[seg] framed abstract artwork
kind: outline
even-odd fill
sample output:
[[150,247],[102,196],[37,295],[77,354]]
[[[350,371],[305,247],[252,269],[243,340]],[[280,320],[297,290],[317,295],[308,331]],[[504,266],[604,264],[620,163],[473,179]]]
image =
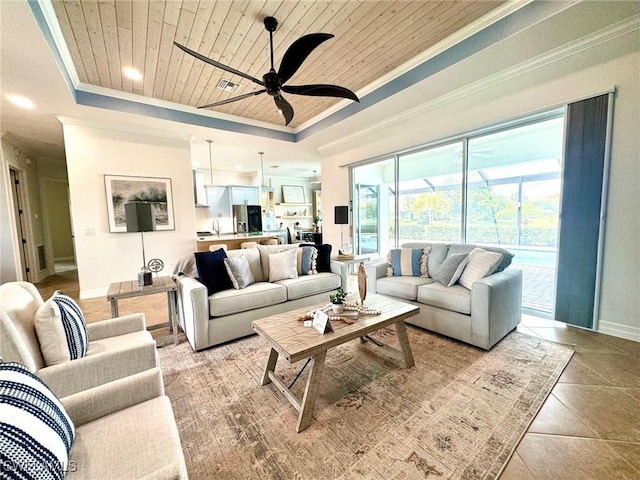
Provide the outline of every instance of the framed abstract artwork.
[[132,202],[152,203],[155,217],[156,230],[174,230],[173,204],[171,182],[170,178],[104,175],[109,226],[109,232],[126,232],[125,204]]

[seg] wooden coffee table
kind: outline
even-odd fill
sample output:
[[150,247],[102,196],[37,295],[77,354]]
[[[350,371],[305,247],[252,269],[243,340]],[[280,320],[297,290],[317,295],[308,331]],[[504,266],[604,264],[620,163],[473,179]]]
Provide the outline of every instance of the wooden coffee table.
[[[365,306],[380,310],[382,314],[369,316],[362,315],[351,325],[338,321],[332,321],[334,331],[323,335],[312,327],[305,327],[298,317],[314,309],[326,305],[326,303],[299,309],[254,321],[252,325],[254,331],[269,341],[271,349],[260,385],[265,385],[273,382],[299,413],[297,428],[297,432],[304,430],[312,423],[312,413],[320,383],[325,360],[328,349],[358,338],[361,342],[372,341],[377,345],[390,349],[402,355],[406,367],[412,367],[414,362],[404,322],[406,318],[416,315],[419,311],[419,307],[378,295],[371,295],[366,297]],[[280,354],[291,364],[307,358],[311,368],[302,400],[298,400],[290,390],[291,386],[287,387],[274,373],[277,360]],[[395,325],[400,345],[399,350],[369,338],[368,334],[391,324]]]

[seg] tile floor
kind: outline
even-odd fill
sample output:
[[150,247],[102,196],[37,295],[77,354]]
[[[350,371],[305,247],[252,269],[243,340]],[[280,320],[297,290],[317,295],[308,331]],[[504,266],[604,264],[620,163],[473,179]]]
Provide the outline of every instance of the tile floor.
[[[519,444],[513,456],[500,477],[501,480],[524,480],[561,479],[565,480],[640,479],[640,343],[570,327],[558,322],[524,315],[518,331],[550,340],[575,345],[575,353],[550,395]],[[149,325],[167,322],[166,294],[158,295],[129,299],[119,302],[121,314],[144,311]],[[79,289],[76,271],[67,271],[51,277],[37,285],[45,299],[55,290],[59,289],[77,300]],[[110,306],[106,298],[78,300],[89,322],[110,317]]]

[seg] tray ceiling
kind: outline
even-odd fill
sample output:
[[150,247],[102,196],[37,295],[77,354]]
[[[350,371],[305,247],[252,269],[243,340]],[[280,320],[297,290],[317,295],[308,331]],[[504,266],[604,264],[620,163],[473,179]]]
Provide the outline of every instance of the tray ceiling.
[[[208,57],[258,78],[269,70],[269,36],[262,22],[265,16],[277,17],[279,24],[274,36],[274,62],[277,70],[283,54],[291,43],[302,35],[318,32],[333,33],[335,37],[318,47],[287,84],[329,83],[343,86],[357,92],[506,2],[502,1],[312,1],[272,0],[231,1],[123,0],[109,1],[59,0],[52,3],[80,82],[92,85],[196,107],[257,90],[262,87],[188,56],[172,44],[176,41]],[[261,95],[211,109],[218,112],[279,125],[285,123],[269,95]],[[284,94],[296,112],[290,126],[296,128],[343,100],[323,97],[310,97]],[[142,79],[134,82],[122,74],[125,67],[134,67],[142,73]],[[235,93],[216,88],[225,79],[242,85]]]

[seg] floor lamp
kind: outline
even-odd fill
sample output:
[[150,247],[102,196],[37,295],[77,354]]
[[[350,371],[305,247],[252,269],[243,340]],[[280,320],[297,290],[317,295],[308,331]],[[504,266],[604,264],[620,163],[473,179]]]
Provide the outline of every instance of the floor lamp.
[[138,275],[138,287],[147,286],[153,283],[151,270],[147,267],[144,246],[144,237],[143,232],[155,231],[155,218],[152,205],[149,203],[126,203],[125,208],[126,228],[128,232],[141,232],[143,262],[143,266]]
[[350,255],[352,251],[350,243],[344,243],[343,233],[343,229],[342,225],[349,225],[349,206],[335,206],[335,210],[334,212],[335,218],[334,223],[340,225],[341,225],[341,244],[339,254]]

